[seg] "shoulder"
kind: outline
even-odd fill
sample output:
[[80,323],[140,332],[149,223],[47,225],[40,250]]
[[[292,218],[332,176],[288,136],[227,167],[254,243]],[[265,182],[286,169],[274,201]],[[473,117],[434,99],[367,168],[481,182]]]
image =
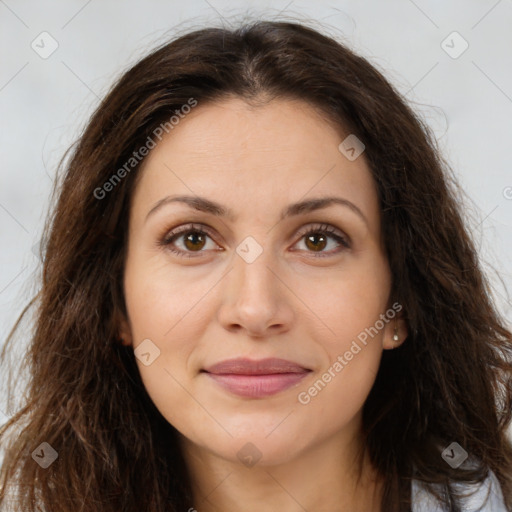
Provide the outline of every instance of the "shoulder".
[[[481,484],[474,484],[454,483],[453,485],[456,490],[462,492],[467,497],[462,500],[463,512],[509,512],[505,505],[500,485],[495,475],[491,471],[489,475]],[[412,512],[447,512],[447,509],[437,501],[433,494],[424,488],[421,482],[414,480],[412,482]]]

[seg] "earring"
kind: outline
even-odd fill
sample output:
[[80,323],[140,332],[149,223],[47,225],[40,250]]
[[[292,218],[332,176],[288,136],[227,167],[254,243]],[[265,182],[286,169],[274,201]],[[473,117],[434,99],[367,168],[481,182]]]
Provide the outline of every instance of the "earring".
[[399,341],[398,328],[396,322],[395,323],[393,339],[395,341]]

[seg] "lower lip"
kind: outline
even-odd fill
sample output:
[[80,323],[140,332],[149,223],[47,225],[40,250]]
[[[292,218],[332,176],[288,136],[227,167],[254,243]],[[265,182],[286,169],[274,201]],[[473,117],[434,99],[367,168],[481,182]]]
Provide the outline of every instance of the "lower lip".
[[285,390],[297,384],[311,372],[259,375],[221,374],[206,373],[209,377],[216,381],[219,385],[238,396],[254,398],[259,398],[273,395],[277,393]]

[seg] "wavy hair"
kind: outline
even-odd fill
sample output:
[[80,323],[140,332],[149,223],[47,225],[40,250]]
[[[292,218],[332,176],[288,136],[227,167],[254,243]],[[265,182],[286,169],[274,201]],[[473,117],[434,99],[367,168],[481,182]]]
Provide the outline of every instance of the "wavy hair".
[[[8,346],[26,311],[37,305],[34,325],[24,363],[29,375],[21,407],[0,431],[5,456],[1,470],[0,505],[9,498],[15,510],[65,512],[155,512],[187,510],[192,502],[189,476],[177,443],[177,432],[155,408],[141,381],[132,349],[121,345],[117,339],[119,319],[126,315],[122,284],[127,242],[128,213],[140,163],[124,174],[107,198],[98,198],[98,191],[172,114],[193,98],[200,104],[235,95],[256,106],[277,98],[297,98],[314,106],[327,120],[357,136],[366,146],[365,153],[378,193],[386,251],[392,274],[392,296],[404,307],[410,335],[399,349],[384,352],[376,380],[363,408],[364,447],[384,481],[383,512],[409,512],[411,507],[411,479],[424,482],[452,512],[460,509],[454,482],[480,482],[492,471],[498,479],[508,507],[512,507],[512,447],[506,431],[511,419],[512,334],[497,309],[463,216],[460,189],[440,153],[431,131],[377,68],[337,40],[301,23],[257,20],[232,29],[208,28],[192,31],[158,47],[125,72],[100,103],[76,143],[68,151],[62,179],[53,192],[58,197],[45,226],[45,256],[40,290],[25,309],[8,337]],[[454,469],[441,458],[441,450],[455,440],[469,453],[475,465]],[[58,452],[58,459],[46,469],[35,463],[30,454],[45,441]]]

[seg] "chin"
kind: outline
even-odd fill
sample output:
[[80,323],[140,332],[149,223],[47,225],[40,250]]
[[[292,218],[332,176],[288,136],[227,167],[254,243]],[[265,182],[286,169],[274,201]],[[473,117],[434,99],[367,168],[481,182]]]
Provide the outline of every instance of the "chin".
[[252,423],[236,430],[227,428],[232,437],[222,430],[216,434],[200,432],[195,435],[185,436],[187,441],[200,446],[215,455],[230,462],[250,468],[257,464],[259,466],[273,466],[287,463],[297,456],[301,451],[307,447],[307,440],[297,432],[282,428],[275,429],[278,422],[274,424],[273,430]]

